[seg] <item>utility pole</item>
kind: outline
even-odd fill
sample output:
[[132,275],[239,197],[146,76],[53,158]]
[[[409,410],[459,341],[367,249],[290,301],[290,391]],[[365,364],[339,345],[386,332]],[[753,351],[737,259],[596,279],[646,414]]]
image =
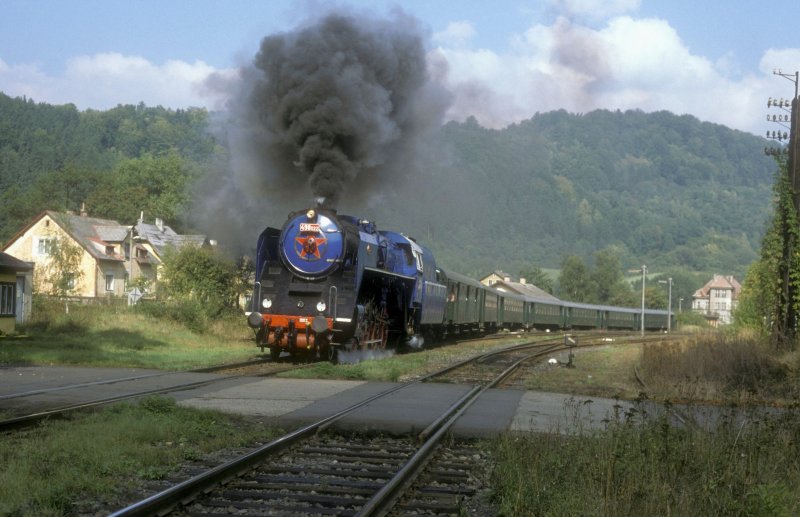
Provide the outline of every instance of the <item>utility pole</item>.
[[765,148],[765,154],[776,156],[787,155],[787,172],[794,212],[792,219],[778,207],[777,216],[781,222],[782,253],[779,272],[782,289],[772,335],[773,341],[777,344],[790,344],[793,349],[797,323],[797,314],[794,301],[798,299],[797,289],[791,280],[793,266],[792,261],[798,244],[795,240],[795,232],[791,226],[800,222],[800,174],[798,170],[798,152],[799,148],[797,128],[800,105],[798,101],[798,86],[800,86],[800,72],[785,74],[780,70],[776,70],[772,72],[794,83],[794,97],[790,100],[769,98],[767,108],[777,107],[789,114],[767,115],[767,121],[778,123],[785,128],[789,122],[789,133],[782,131],[767,131],[767,138],[787,143],[786,148]]
[[671,319],[672,311],[671,313],[672,293],[672,277],[669,277],[668,280],[659,280],[658,283],[663,284],[668,284],[668,327],[667,332],[671,334]]
[[647,266],[643,264],[640,269],[633,269],[627,270],[631,273],[636,273],[641,272],[642,276],[642,286],[641,309],[640,322],[641,334],[642,338],[644,336],[645,324],[645,289]]

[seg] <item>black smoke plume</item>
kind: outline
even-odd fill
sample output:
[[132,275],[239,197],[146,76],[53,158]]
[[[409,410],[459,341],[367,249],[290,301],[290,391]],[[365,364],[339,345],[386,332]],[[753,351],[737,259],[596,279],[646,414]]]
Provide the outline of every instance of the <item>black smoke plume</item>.
[[313,198],[323,198],[326,206],[346,209],[355,214],[364,214],[369,206],[380,206],[386,192],[399,193],[397,186],[420,188],[412,179],[420,161],[430,160],[429,136],[441,126],[451,95],[428,75],[423,31],[416,20],[397,11],[385,20],[354,13],[331,13],[315,19],[290,32],[265,36],[253,61],[240,69],[237,78],[214,77],[206,86],[229,93],[225,112],[217,113],[216,136],[227,143],[230,164],[206,189],[209,193],[195,220],[209,232],[242,237],[243,241],[232,246],[239,249],[253,245],[258,232],[266,225],[280,226],[288,211],[308,207]]
[[370,20],[349,15],[329,14],[317,22],[290,33],[273,35],[264,38],[254,61],[252,89],[248,93],[247,104],[267,138],[274,165],[279,167],[282,173],[307,178],[314,196],[326,199],[326,204],[335,205],[345,188],[363,173],[375,172],[393,155],[392,148],[401,146],[421,124],[419,106],[423,104],[428,80],[423,40],[413,20],[398,14],[399,19],[382,21]]

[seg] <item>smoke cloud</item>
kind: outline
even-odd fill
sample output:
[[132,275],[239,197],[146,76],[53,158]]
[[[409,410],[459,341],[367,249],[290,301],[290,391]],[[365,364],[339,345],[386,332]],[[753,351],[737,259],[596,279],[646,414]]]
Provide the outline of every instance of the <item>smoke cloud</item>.
[[[365,185],[373,185],[382,173],[393,168],[393,163],[423,130],[440,124],[447,106],[447,96],[429,80],[422,34],[415,20],[400,13],[388,20],[376,20],[354,15],[333,13],[292,32],[265,37],[251,67],[244,71],[242,92],[231,108],[239,125],[247,130],[236,137],[246,139],[241,150],[256,158],[255,166],[285,188],[308,183],[315,198],[324,198],[327,206],[335,206],[346,188],[363,189]],[[352,185],[358,177],[360,185]]]
[[218,166],[219,174],[199,188],[203,201],[196,210],[192,221],[220,239],[220,245],[236,254],[251,252],[260,231],[266,226],[280,226],[288,212],[308,207],[317,198],[324,198],[324,205],[364,216],[381,209],[388,191],[396,196],[420,186],[413,178],[430,163],[432,134],[440,129],[452,97],[441,85],[435,64],[426,63],[425,44],[427,34],[412,17],[398,11],[381,20],[367,15],[341,12],[324,14],[290,32],[265,36],[252,62],[241,65],[237,74],[217,74],[206,81],[206,87],[217,95],[228,97],[224,110],[212,113],[216,137],[226,145],[228,163]]

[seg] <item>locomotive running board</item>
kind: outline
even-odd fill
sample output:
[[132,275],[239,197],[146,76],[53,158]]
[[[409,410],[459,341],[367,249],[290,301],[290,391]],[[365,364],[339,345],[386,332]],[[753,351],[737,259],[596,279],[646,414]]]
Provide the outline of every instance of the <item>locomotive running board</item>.
[[369,267],[365,267],[364,270],[365,273],[369,272],[385,276],[390,276],[405,280],[406,281],[412,282],[416,281],[416,277],[404,275],[388,271]]

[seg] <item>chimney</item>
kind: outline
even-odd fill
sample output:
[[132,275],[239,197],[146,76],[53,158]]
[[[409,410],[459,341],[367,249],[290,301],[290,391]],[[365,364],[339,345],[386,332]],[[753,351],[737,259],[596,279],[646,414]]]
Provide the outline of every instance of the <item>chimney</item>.
[[159,230],[159,231],[163,232],[164,231],[164,227],[163,220],[164,219],[158,218],[155,219],[155,224]]
[[511,281],[511,277],[509,276],[504,276],[503,279],[504,282],[509,282]]
[[143,211],[140,212],[140,216],[138,222],[139,223],[143,223]]
[[523,277],[521,277],[519,281],[519,283],[525,285],[526,283],[526,279]]
[[82,202],[80,212],[80,216],[85,217],[89,216],[85,206],[85,202]]

